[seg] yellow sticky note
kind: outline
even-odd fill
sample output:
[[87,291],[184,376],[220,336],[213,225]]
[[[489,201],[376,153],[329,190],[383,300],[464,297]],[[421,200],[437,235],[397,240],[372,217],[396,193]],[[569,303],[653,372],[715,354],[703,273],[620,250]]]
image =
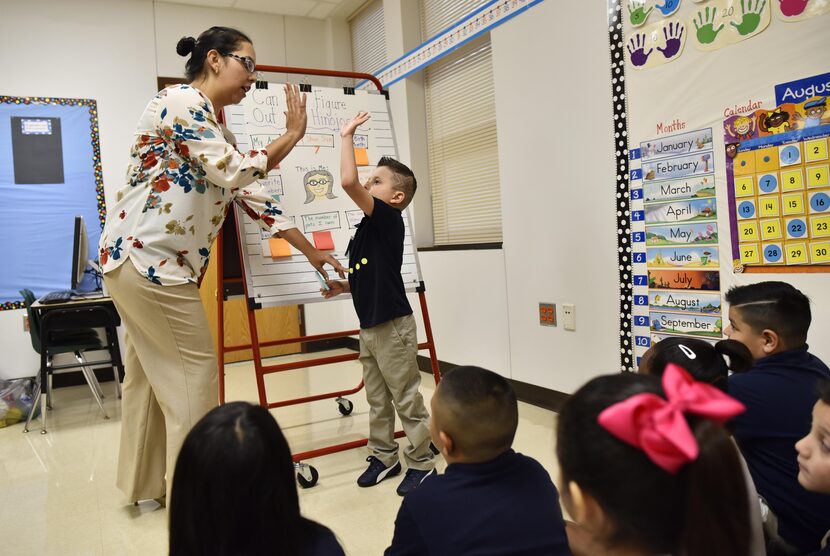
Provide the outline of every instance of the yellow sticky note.
[[801,168],[797,168],[792,170],[781,171],[780,175],[781,179],[782,191],[789,191],[801,189],[803,188],[803,174]]
[[778,195],[771,195],[769,196],[762,196],[758,198],[758,209],[760,217],[778,216],[780,213],[779,199]]
[[279,238],[269,238],[269,246],[272,258],[283,257],[290,257],[292,254],[291,250],[290,245],[285,239]]
[[751,176],[745,176],[743,177],[735,178],[734,182],[735,196],[738,197],[742,197],[749,196],[754,194],[754,185],[753,180]]
[[785,247],[786,262],[788,265],[803,264],[807,264],[809,260],[807,245],[805,242],[800,242],[796,243],[787,243]]
[[757,244],[748,244],[744,245],[740,245],[740,249],[741,261],[742,264],[756,264],[760,262],[759,255],[759,250]]
[[355,160],[357,166],[369,166],[368,152],[367,148],[354,148]]
[[828,158],[828,145],[826,137],[805,141],[804,145],[805,155],[805,159],[807,162],[825,160]]
[[792,193],[783,195],[782,200],[783,214],[787,215],[802,214],[805,212],[804,197],[803,193]]
[[782,237],[782,233],[781,224],[779,219],[770,219],[760,221],[761,234],[762,240],[778,239]]
[[807,180],[807,188],[826,187],[830,184],[830,172],[828,172],[828,165],[821,165],[819,166],[811,166],[806,168]]
[[811,258],[813,263],[830,263],[830,241],[821,241],[819,242],[811,242],[810,245]]
[[757,222],[753,221],[748,222],[742,222],[738,223],[739,242],[751,242],[758,241],[758,229]]
[[820,237],[826,237],[830,236],[830,215],[823,216],[816,216],[810,217],[810,223],[811,237],[815,238]]

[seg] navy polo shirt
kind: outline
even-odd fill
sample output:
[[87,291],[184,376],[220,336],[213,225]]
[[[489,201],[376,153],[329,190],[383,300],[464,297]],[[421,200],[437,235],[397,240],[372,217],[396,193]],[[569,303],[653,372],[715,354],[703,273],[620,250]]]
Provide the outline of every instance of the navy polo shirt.
[[365,215],[359,224],[351,245],[349,260],[350,273],[348,279],[355,309],[359,319],[361,328],[366,329],[396,318],[412,314],[412,310],[405,293],[401,271],[403,256],[405,228],[401,211],[376,198],[371,216]]
[[511,449],[489,462],[473,464],[450,464],[443,475],[429,478],[404,498],[396,519],[392,545],[385,551],[385,556],[462,556],[466,555],[491,556],[508,554],[516,556],[551,556],[570,555],[557,489],[546,470],[534,459],[515,452]]
[[830,527],[830,495],[809,492],[799,484],[797,478],[799,470],[795,443],[811,431],[812,410],[818,398],[817,384],[822,379],[830,379],[830,371],[824,363],[809,352],[806,346],[759,359],[747,373],[734,374],[729,377],[728,388],[729,394],[747,406],[747,411],[733,420],[734,436],[745,458],[757,491],[764,497],[779,520],[779,534],[790,543],[805,551],[818,550],[820,541]]

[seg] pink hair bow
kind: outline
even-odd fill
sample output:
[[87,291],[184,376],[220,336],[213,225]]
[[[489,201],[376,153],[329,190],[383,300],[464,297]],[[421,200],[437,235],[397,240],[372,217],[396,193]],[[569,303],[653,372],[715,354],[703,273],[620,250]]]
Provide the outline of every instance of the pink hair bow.
[[670,473],[675,473],[685,465],[698,457],[699,449],[696,439],[686,420],[684,413],[689,413],[704,417],[722,424],[745,411],[744,405],[709,384],[697,382],[682,368],[674,364],[666,366],[662,381],[667,400],[653,393],[637,394],[602,411],[598,418],[599,424],[617,438],[644,451],[655,464]]

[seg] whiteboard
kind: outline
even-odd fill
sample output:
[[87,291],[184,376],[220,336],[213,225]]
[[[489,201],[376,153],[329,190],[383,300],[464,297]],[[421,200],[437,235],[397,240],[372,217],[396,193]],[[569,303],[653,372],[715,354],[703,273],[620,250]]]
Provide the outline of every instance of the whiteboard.
[[[371,119],[357,130],[354,140],[361,184],[367,179],[382,156],[398,158],[387,97],[379,93],[359,89],[348,95],[342,88],[315,87],[307,95],[308,124],[305,136],[268,176],[260,181],[281,205],[285,215],[289,216],[312,244],[333,255],[343,266],[348,267],[347,247],[363,214],[341,187],[340,172],[341,139],[339,132],[341,125],[350,120],[360,111],[370,111]],[[273,239],[237,205],[236,218],[248,295],[252,302],[262,307],[326,301],[319,293],[320,285],[313,268],[299,251]],[[258,88],[252,89],[240,104],[226,107],[224,113],[227,127],[235,135],[239,152],[261,149],[285,132],[285,99],[283,84],[261,82]],[[410,214],[408,208],[404,214],[405,231],[402,276],[406,291],[417,291],[423,283]],[[330,277],[337,276],[327,267]]]

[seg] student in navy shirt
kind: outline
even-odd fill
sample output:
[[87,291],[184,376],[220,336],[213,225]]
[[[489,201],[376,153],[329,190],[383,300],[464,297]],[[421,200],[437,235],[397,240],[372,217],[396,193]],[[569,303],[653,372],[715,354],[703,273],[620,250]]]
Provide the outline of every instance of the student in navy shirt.
[[[800,484],[809,491],[822,493],[830,495],[830,381],[824,381],[819,385],[820,399],[816,403],[813,409],[812,426],[811,432],[796,444],[798,455],[799,472],[798,479]],[[816,556],[830,556],[830,541],[820,553],[815,553]]]
[[511,450],[518,423],[518,408],[515,394],[507,381],[496,373],[477,367],[462,365],[446,373],[436,389],[431,402],[432,418],[430,427],[434,444],[439,448],[448,464],[444,474],[429,478],[404,498],[396,519],[393,541],[384,554],[391,556],[537,555],[554,556],[570,554],[560,507],[558,492],[546,470],[535,460]]
[[729,325],[725,331],[727,337],[745,344],[756,360],[749,372],[730,375],[728,387],[729,393],[744,404],[748,410],[733,421],[734,436],[747,463],[758,493],[777,519],[768,519],[765,523],[769,549],[793,554],[817,550],[825,533],[830,527],[830,496],[806,491],[798,483],[799,470],[795,443],[810,432],[811,412],[818,398],[817,384],[822,379],[830,378],[830,370],[821,360],[809,353],[806,341],[811,318],[809,300],[805,295],[787,283],[771,281],[731,288],[724,297],[729,304]]
[[412,171],[398,160],[382,157],[365,184],[360,183],[356,165],[354,135],[357,128],[369,119],[368,112],[362,112],[341,127],[341,187],[364,214],[349,248],[349,281],[328,281],[328,290],[320,290],[326,299],[350,291],[360,323],[360,358],[367,398],[370,407],[367,469],[356,479],[359,486],[370,487],[399,474],[402,469],[398,454],[400,448],[394,438],[395,412],[400,419],[409,444],[403,451],[408,470],[395,492],[404,497],[435,471],[434,455],[430,448],[429,416],[420,390],[420,373],[417,361],[417,336],[415,319],[406,295],[401,272],[403,259],[405,228],[402,213],[412,200],[417,189],[417,182]]

